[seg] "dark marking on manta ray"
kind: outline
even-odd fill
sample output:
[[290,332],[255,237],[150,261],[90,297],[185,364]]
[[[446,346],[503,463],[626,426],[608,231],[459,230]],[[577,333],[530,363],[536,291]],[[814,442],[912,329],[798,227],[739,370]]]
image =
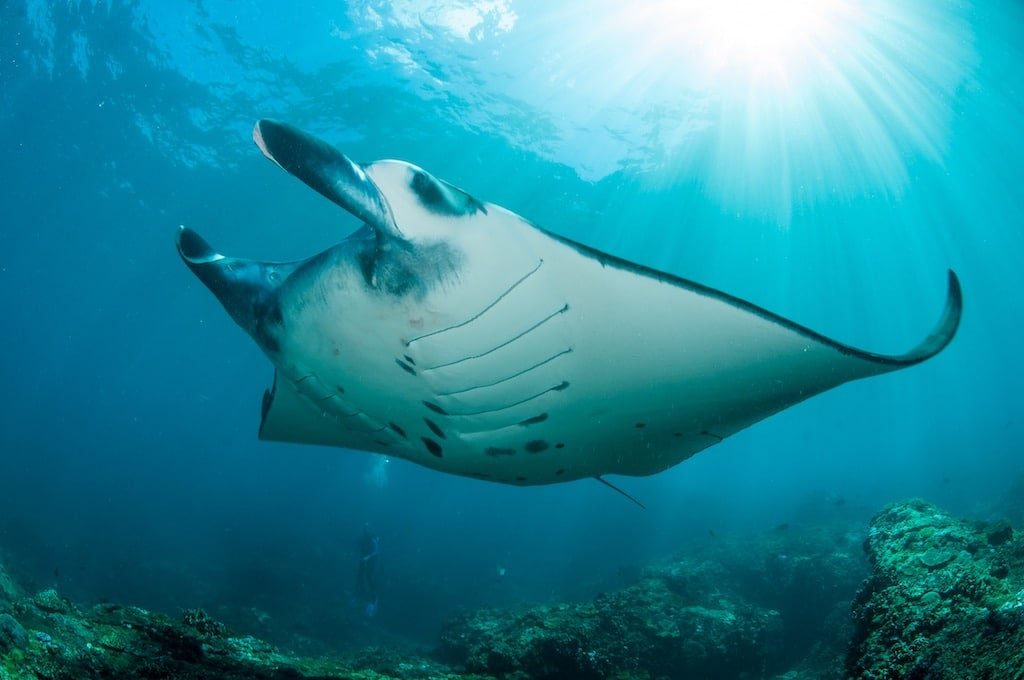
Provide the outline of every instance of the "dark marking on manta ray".
[[396,358],[395,363],[404,370],[412,375],[416,375],[415,369],[401,360]]
[[567,471],[563,468],[561,469],[556,470],[555,474],[558,476],[564,475],[563,474]]
[[389,422],[388,425],[391,429],[402,437],[408,439],[407,435],[404,429],[392,422]]
[[275,301],[266,311],[266,318],[275,325],[279,326],[283,326],[283,314],[279,302]]
[[523,482],[528,481],[526,477],[521,476],[517,476],[519,477],[516,477],[516,481]]
[[517,334],[511,338],[489,349],[474,355],[470,355],[456,360],[426,368],[423,370],[435,370],[448,367],[472,360],[487,356],[501,349],[526,336],[536,330],[555,317],[568,311],[570,306],[566,302],[561,308],[549,314],[526,329]]
[[528,453],[541,453],[549,448],[549,444],[546,440],[532,440],[526,443],[525,448]]
[[673,436],[678,438],[681,437],[682,437],[682,433],[678,432],[674,432],[676,433],[673,433]]
[[635,428],[640,429],[642,429],[646,427],[646,423],[642,422],[639,422],[635,424]]
[[447,439],[446,435],[440,427],[434,422],[428,418],[424,417],[423,419],[431,431],[441,439]]
[[342,386],[338,385],[336,388],[339,394],[345,394],[345,390]]
[[559,442],[555,444],[555,448],[557,449],[561,449],[565,447],[565,444],[561,442]]
[[484,414],[497,412],[517,406],[542,396],[550,392],[562,391],[568,388],[570,384],[567,380],[559,384],[528,397],[515,402],[491,409],[487,409],[473,412],[465,412],[446,414],[452,417],[460,417],[480,415]]
[[423,334],[405,341],[404,345],[409,346],[413,343],[426,338],[452,330],[462,327],[474,321],[482,316],[496,305],[516,288],[531,276],[538,271],[543,264],[543,260],[539,260],[536,266],[516,281],[493,301],[476,314],[466,320],[450,326]]
[[441,415],[449,415],[448,412],[438,405],[424,400],[422,403],[429,409]]
[[461,256],[445,242],[437,242],[425,245],[414,245],[404,241],[393,240],[388,243],[390,247],[385,250],[378,249],[373,241],[369,241],[364,249],[357,253],[356,259],[366,286],[370,290],[398,297],[411,297],[418,300],[423,298],[431,288],[456,275]]
[[496,447],[492,446],[485,449],[485,454],[492,457],[507,456],[515,455],[515,449],[504,447]]
[[518,424],[522,426],[527,426],[537,424],[546,421],[549,417],[548,413],[540,413],[542,414],[525,419]]
[[414,359],[407,354],[406,354],[404,355],[403,356],[407,363],[414,366],[416,363]]
[[[545,365],[561,356],[573,352],[572,348],[566,348],[539,362],[505,377],[486,383],[448,392],[438,393],[441,396],[451,396],[468,392],[478,389],[495,386],[521,376],[540,367]],[[426,372],[434,369],[428,368],[423,370]]]
[[460,217],[474,214],[479,211],[486,213],[486,208],[476,198],[446,182],[439,180],[422,170],[415,170],[410,183],[410,188],[416,193],[422,205],[434,213]]
[[438,443],[431,439],[427,437],[421,437],[422,440],[425,446],[430,453],[437,457],[442,457],[442,447]]
[[257,321],[254,335],[257,342],[269,352],[280,353],[280,343],[278,339],[283,329],[283,319],[279,304],[274,303],[269,309],[261,314],[258,310],[255,314]]
[[723,441],[724,438],[718,435],[711,432],[705,430],[700,433],[702,435],[710,436],[720,442]]

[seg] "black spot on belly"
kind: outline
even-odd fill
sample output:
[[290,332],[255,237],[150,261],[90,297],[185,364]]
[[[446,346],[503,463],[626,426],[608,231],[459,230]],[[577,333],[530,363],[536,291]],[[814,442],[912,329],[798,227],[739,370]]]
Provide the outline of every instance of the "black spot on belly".
[[392,422],[389,422],[389,427],[403,438],[407,438],[407,435],[404,429]]
[[416,375],[415,369],[401,360],[396,358],[395,363],[404,370],[412,375]]
[[430,453],[437,457],[442,457],[442,447],[435,441],[427,437],[421,437],[422,440],[425,446]]
[[337,390],[339,394],[345,394],[345,390],[342,386],[338,385],[340,386],[336,386],[336,390]]
[[522,482],[528,481],[527,478],[521,476],[517,476],[515,481]]
[[558,469],[555,474],[558,476],[559,476],[563,475],[566,471],[565,469]]
[[442,439],[446,439],[446,435],[438,425],[434,422],[428,418],[424,417],[423,419],[432,432],[436,435]]
[[676,432],[672,435],[677,438],[682,437],[682,433],[678,432]]
[[504,447],[492,447],[485,449],[485,454],[492,457],[507,456],[515,455],[515,449]]
[[555,448],[557,449],[561,449],[565,447],[565,444],[561,442],[555,444]]
[[403,355],[407,363],[414,366],[416,363],[414,359],[408,355],[406,354],[407,355]]
[[440,406],[431,402],[423,401],[422,403],[429,409],[441,415],[448,415],[448,413]]
[[642,429],[646,427],[646,423],[642,422],[639,422],[634,425],[638,429]]
[[549,449],[549,443],[544,440],[532,440],[527,442],[525,446],[526,451],[530,453],[539,453]]
[[536,416],[531,417],[524,420],[519,423],[522,426],[527,426],[537,424],[545,421],[549,417],[547,413],[543,413]]

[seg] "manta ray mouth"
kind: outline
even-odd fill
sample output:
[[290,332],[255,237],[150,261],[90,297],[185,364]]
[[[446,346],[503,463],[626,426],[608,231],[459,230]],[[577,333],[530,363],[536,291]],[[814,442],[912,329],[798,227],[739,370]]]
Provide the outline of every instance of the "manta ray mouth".
[[253,130],[253,140],[265,157],[318,192],[372,227],[380,238],[402,238],[387,200],[375,183],[367,176],[361,165],[351,160],[331,145],[295,127],[264,118],[256,123]]

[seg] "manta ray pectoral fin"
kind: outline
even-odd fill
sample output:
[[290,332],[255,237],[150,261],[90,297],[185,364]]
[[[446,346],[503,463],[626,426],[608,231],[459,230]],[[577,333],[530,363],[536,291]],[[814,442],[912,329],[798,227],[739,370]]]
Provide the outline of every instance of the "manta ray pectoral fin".
[[403,239],[386,198],[359,165],[325,142],[290,125],[264,119],[254,125],[253,140],[267,158],[333,202],[342,207],[372,227],[377,235],[379,243],[386,243],[386,239]]
[[259,438],[263,440],[328,445],[337,445],[338,431],[335,423],[324,416],[309,399],[301,396],[292,383],[275,372],[273,386],[265,392],[263,399]]
[[951,269],[948,273],[948,288],[946,304],[940,319],[929,335],[913,349],[902,355],[885,355],[872,353],[842,345],[830,340],[828,342],[834,345],[843,353],[868,362],[877,369],[868,373],[882,373],[918,364],[941,352],[952,340],[958,329],[962,314],[962,291],[959,280]]

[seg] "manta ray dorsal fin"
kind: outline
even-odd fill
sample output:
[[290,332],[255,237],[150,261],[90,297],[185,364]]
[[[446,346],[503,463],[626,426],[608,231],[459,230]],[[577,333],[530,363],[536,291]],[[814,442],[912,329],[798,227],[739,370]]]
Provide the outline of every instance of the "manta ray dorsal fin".
[[388,201],[360,164],[356,163],[329,144],[290,125],[264,119],[257,122],[253,130],[253,139],[264,156],[333,202],[342,207],[373,228],[381,245],[392,239],[405,240],[396,223]]

